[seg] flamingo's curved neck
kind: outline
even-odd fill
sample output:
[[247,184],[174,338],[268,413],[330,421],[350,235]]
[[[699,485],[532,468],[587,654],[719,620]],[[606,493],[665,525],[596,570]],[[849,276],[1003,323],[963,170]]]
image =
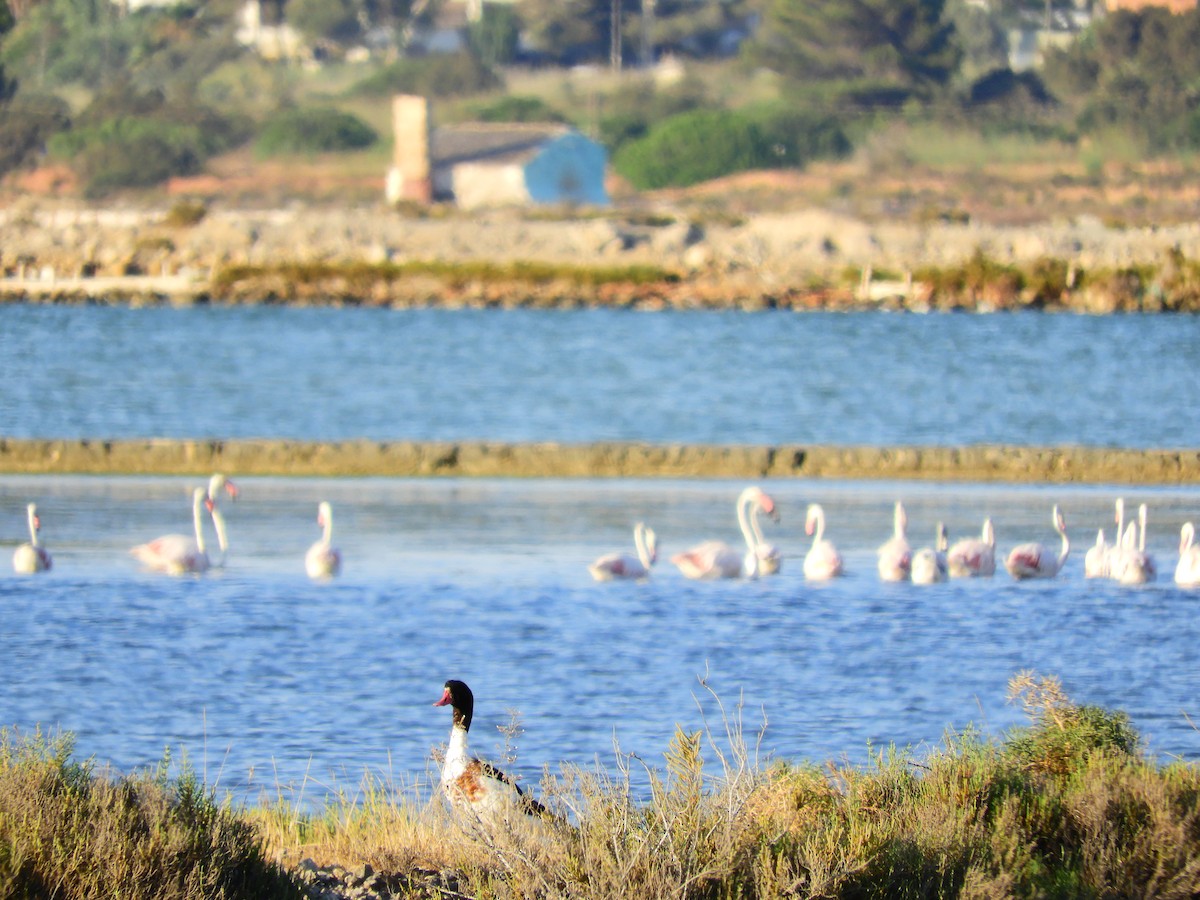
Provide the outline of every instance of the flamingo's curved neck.
[[756,521],[751,511],[755,506],[754,497],[744,494],[739,499],[737,510],[737,515],[740,529],[748,548],[753,551],[763,540]]
[[815,544],[822,541],[825,527],[825,520],[822,509],[818,508],[813,510],[814,536],[813,543]]
[[40,529],[40,525],[36,511],[36,507],[31,503],[27,508],[28,523],[30,534],[30,543],[35,548],[40,546],[38,534]]
[[982,536],[984,543],[990,546],[994,546],[995,542],[995,535],[993,523],[990,518],[986,518],[984,522]]
[[193,513],[194,517],[194,526],[196,542],[198,550],[203,555],[206,551],[206,547],[203,532],[203,527],[202,512],[204,505],[205,493],[203,489],[197,489],[194,493]]
[[1195,532],[1193,523],[1187,522],[1181,527],[1180,555],[1186,554],[1193,544]]
[[1061,569],[1069,556],[1070,544],[1063,520],[1056,510],[1054,525],[1055,529],[1060,535],[1062,539],[1062,548],[1058,560],[1058,567]]
[[654,561],[654,555],[649,545],[648,538],[648,530],[643,523],[638,523],[634,530],[635,546],[639,559],[644,567],[648,569],[651,567]]
[[906,539],[906,531],[907,519],[905,511],[901,503],[897,503],[895,508],[894,517],[894,536],[899,539]]
[[321,507],[321,516],[323,527],[323,534],[322,541],[326,546],[330,546],[332,542],[332,532],[333,528],[331,507],[326,505]]
[[1140,530],[1138,546],[1139,551],[1145,553],[1147,514],[1147,505],[1142,503],[1139,507],[1139,522]]
[[211,516],[217,537],[218,545],[221,553],[219,565],[223,565],[227,554],[228,546],[226,523],[223,515],[214,503],[211,512]]

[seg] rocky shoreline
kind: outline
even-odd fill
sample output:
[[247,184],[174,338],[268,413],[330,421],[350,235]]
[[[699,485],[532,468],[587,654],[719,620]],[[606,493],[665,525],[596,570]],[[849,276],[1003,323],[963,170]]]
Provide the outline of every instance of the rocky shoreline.
[[[385,208],[199,209],[196,219],[182,218],[174,208],[107,209],[33,200],[0,210],[0,300],[35,302],[226,303],[271,302],[397,306],[559,306],[604,305],[653,309],[675,308],[968,310],[1053,309],[1097,314],[1127,311],[1200,311],[1200,222],[1158,227],[1116,228],[1087,217],[1028,226],[946,221],[873,223],[819,209],[753,215],[736,221],[698,221],[696,214],[666,207],[649,212],[626,209],[579,217],[528,210],[497,210],[469,216],[453,209],[420,214]],[[416,262],[444,265],[535,263],[550,267],[551,275],[470,277],[404,274],[403,266]],[[927,273],[981,265],[993,267],[953,283],[932,284]],[[302,279],[280,268],[283,263],[326,267]],[[617,276],[597,280],[553,276],[603,269]],[[661,272],[657,279],[623,279],[618,273],[640,269]],[[1031,273],[1020,280],[1006,266]],[[222,277],[234,268],[244,272],[240,278]]]
[[245,476],[310,477],[579,478],[794,478],[868,480],[886,479],[1026,483],[1097,483],[1159,485],[1200,484],[1200,450],[1143,450],[1073,447],[1042,448],[989,445],[958,447],[713,446],[608,442],[588,444],[468,442],[354,441],[328,443],[282,440],[44,440],[0,438],[0,473],[15,475],[181,475],[218,470]]

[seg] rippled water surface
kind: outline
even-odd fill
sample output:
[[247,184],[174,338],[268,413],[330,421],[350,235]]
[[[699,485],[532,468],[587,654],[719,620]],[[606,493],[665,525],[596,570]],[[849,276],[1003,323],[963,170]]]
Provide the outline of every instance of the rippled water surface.
[[[200,577],[173,578],[139,572],[127,547],[165,531],[186,530],[190,515],[185,478],[0,478],[6,537],[16,537],[16,511],[28,496],[38,498],[55,570],[39,578],[1,576],[0,719],[24,727],[54,725],[75,732],[81,752],[129,771],[184,752],[210,782],[252,799],[280,788],[312,800],[333,786],[355,788],[366,771],[402,784],[424,784],[431,754],[449,732],[449,713],[431,707],[446,677],[464,678],[477,692],[475,748],[498,758],[512,710],[524,724],[515,769],[534,783],[544,766],[612,764],[614,742],[656,764],[677,725],[699,729],[705,715],[721,733],[720,712],[696,679],[704,675],[730,711],[742,702],[746,730],[763,731],[762,752],[792,759],[865,761],[870,746],[936,747],[947,728],[978,727],[996,736],[1024,719],[1004,698],[1008,678],[1025,668],[1060,676],[1075,699],[1126,710],[1157,755],[1197,758],[1195,648],[1200,641],[1199,596],[1170,583],[1179,524],[1200,511],[1200,490],[1126,490],[1123,494],[1154,509],[1149,542],[1165,576],[1142,589],[1083,580],[1081,551],[1112,516],[1113,489],[791,482],[769,484],[783,515],[769,534],[787,553],[782,574],[756,581],[690,583],[665,561],[645,583],[593,583],[585,564],[601,553],[631,546],[630,524],[640,517],[656,526],[666,555],[707,537],[738,540],[731,501],[741,485],[724,482],[459,481],[243,479],[239,502],[227,506],[233,548],[225,569]],[[874,550],[888,534],[895,498],[907,503],[914,545],[922,545],[942,518],[956,537],[977,531],[984,513],[995,517],[1001,551],[1027,538],[1052,542],[1049,505],[1061,502],[1078,545],[1061,577],[1048,583],[1015,583],[1006,576],[926,587],[882,584],[874,569]],[[808,585],[801,574],[803,506],[814,499],[826,505],[831,537],[848,558],[849,575],[831,585]],[[330,498],[346,563],[341,579],[320,585],[303,576],[302,551],[316,537],[315,504]]]
[[1159,447],[1200,447],[1200,418],[1190,413],[1200,361],[1200,318],[1175,316],[943,315],[580,311],[407,311],[344,309],[150,309],[16,306],[0,309],[0,418],[3,434],[20,437],[286,437],[302,439],[627,440],[703,443],[919,444],[948,446],[977,443]]
[[[1198,757],[1196,653],[1200,595],[1172,585],[1181,522],[1200,517],[1200,489],[803,481],[764,482],[783,513],[769,533],[789,556],[779,577],[703,584],[684,580],[665,557],[706,537],[739,540],[732,503],[742,484],[719,481],[240,479],[242,498],[226,507],[233,543],[227,566],[202,577],[173,578],[141,572],[127,552],[134,543],[191,525],[188,489],[209,474],[186,478],[0,477],[0,724],[69,729],[81,754],[129,771],[184,752],[209,783],[251,799],[280,789],[309,798],[357,784],[365,770],[402,784],[423,782],[450,715],[432,706],[446,677],[464,678],[478,694],[473,743],[484,755],[501,756],[501,727],[520,711],[517,771],[534,782],[544,766],[610,764],[615,744],[656,764],[677,727],[724,729],[709,686],[767,753],[792,759],[865,761],[870,746],[936,747],[946,730],[974,726],[996,736],[1024,719],[1004,698],[1010,676],[1026,668],[1059,676],[1074,699],[1126,710],[1156,755]],[[816,315],[687,313],[75,308],[0,306],[0,437],[247,437],[697,442],[710,443],[973,444],[1200,447],[1193,388],[1200,358],[1200,319],[1174,317]],[[1049,507],[1061,502],[1074,544],[1065,572],[1053,582],[1017,584],[1006,577],[928,587],[880,584],[873,563],[898,498],[907,503],[914,545],[931,540],[938,519],[960,538],[994,517],[1001,552],[1026,539],[1054,542]],[[1143,589],[1084,581],[1081,557],[1120,497],[1150,506],[1149,544],[1163,575]],[[645,583],[594,584],[585,565],[602,552],[629,548],[635,520],[658,530],[665,558]],[[831,537],[848,557],[849,575],[830,585],[808,585],[800,574],[805,504],[824,503]],[[332,501],[346,572],[331,584],[310,583],[301,566],[321,498]],[[6,556],[24,536],[24,504],[37,501],[55,570],[33,579],[10,575]]]

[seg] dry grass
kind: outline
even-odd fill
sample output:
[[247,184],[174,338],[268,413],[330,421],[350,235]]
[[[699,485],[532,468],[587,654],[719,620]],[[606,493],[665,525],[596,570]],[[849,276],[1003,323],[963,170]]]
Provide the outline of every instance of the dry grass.
[[[42,896],[51,883],[59,896],[274,896],[230,881],[234,862],[273,856],[293,868],[303,859],[388,873],[394,897],[668,898],[1183,897],[1200,895],[1200,773],[1195,765],[1147,759],[1125,715],[1072,703],[1057,681],[1022,672],[1011,683],[1011,698],[1022,703],[1032,721],[999,741],[972,732],[948,734],[942,747],[922,759],[894,747],[875,753],[869,765],[800,765],[762,760],[743,730],[741,706],[721,711],[719,724],[696,733],[677,732],[660,767],[617,750],[615,770],[568,768],[543,778],[540,796],[557,815],[553,822],[474,823],[456,818],[424,785],[391,786],[372,779],[312,814],[279,798],[251,810],[216,809],[187,779],[147,795],[147,779],[109,783],[70,763],[61,744],[17,752],[6,742],[0,785],[0,896]],[[192,851],[175,857],[209,877],[205,887],[124,893],[135,860],[163,858],[172,822],[188,824]],[[116,828],[131,807],[139,810],[142,829]]]

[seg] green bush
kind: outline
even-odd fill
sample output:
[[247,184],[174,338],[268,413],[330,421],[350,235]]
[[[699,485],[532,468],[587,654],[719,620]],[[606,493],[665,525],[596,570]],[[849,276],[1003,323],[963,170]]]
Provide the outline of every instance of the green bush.
[[207,154],[206,138],[200,128],[152,118],[120,117],[92,126],[55,134],[48,143],[52,156],[68,161],[83,180],[86,195],[94,199],[121,188],[151,186],[176,175],[186,175],[198,171]]
[[705,110],[686,113],[671,118],[642,138],[622,146],[614,155],[614,168],[637,188],[648,189],[689,185],[741,171],[802,166],[812,159],[843,155],[850,150],[850,141],[831,118],[778,107],[761,107],[738,112]]
[[388,97],[398,93],[444,98],[474,94],[500,86],[500,81],[494,72],[468,52],[399,60],[359,82],[350,89],[355,96]]
[[51,95],[46,96],[20,97],[5,105],[0,105],[0,175],[12,169],[44,150],[51,136],[65,129],[69,124],[69,110],[66,103]]
[[537,97],[506,95],[494,101],[475,105],[471,110],[471,115],[476,121],[485,122],[536,123],[560,123],[566,121],[566,117]]
[[304,107],[285,110],[274,116],[263,127],[255,145],[259,156],[326,153],[362,149],[376,142],[378,135],[372,128],[354,115],[333,109],[320,107]]
[[113,780],[94,774],[91,765],[72,762],[73,740],[68,736],[49,738],[37,733],[27,738],[0,729],[0,897],[54,897],[67,900],[118,896],[127,900],[200,900],[214,897],[297,898],[301,893],[280,867],[268,861],[255,827],[229,809],[219,806],[190,769],[174,779],[168,778],[169,757],[155,774]]

